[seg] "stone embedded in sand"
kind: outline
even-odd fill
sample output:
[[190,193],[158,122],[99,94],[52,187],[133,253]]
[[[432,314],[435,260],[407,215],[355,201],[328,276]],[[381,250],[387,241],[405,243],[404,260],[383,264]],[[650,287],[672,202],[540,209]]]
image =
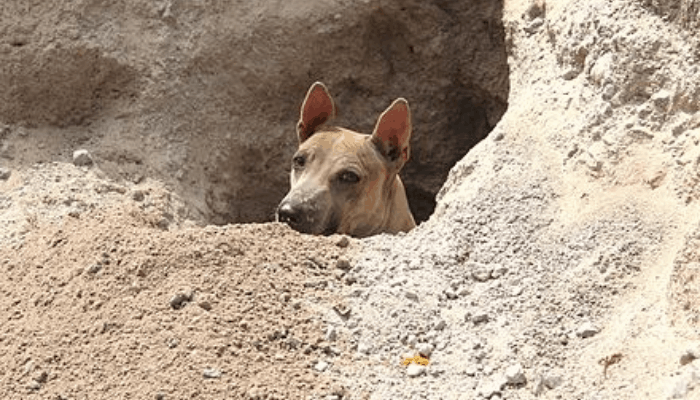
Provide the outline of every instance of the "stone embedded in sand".
[[504,376],[507,384],[515,385],[522,384],[526,382],[526,378],[523,371],[521,364],[515,364],[506,368]]
[[599,333],[600,329],[595,326],[591,323],[590,322],[586,322],[580,326],[577,330],[577,336],[581,337],[582,338],[586,338],[591,337]]
[[204,378],[211,379],[216,379],[221,377],[223,373],[219,370],[214,368],[207,368],[209,369],[204,369],[203,374]]
[[172,297],[169,303],[172,308],[177,310],[182,308],[190,301],[191,301],[193,296],[191,292],[187,292],[185,293],[178,293]]
[[339,269],[344,270],[346,271],[351,269],[352,267],[349,261],[344,257],[339,257],[336,263],[336,267]]
[[481,282],[485,282],[491,277],[492,269],[490,266],[480,263],[476,262],[472,262],[466,267],[471,270],[471,274],[474,280]]
[[77,166],[88,166],[93,164],[93,160],[92,157],[88,151],[84,149],[80,149],[73,152],[73,164]]
[[422,355],[428,357],[432,354],[434,347],[432,344],[428,343],[421,343],[416,346],[416,350]]
[[314,366],[315,370],[319,372],[323,372],[329,367],[329,363],[328,363],[324,361],[320,361]]
[[11,170],[10,170],[6,168],[1,168],[0,166],[0,180],[8,180],[11,175]]

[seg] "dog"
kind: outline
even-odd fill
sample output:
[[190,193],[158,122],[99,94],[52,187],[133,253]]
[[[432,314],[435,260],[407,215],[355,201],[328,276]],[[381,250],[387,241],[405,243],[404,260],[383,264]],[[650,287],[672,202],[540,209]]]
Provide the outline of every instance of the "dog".
[[371,135],[363,134],[348,129],[326,125],[336,116],[336,107],[324,83],[316,82],[309,89],[301,108],[300,119],[296,128],[299,147],[292,159],[292,168],[290,176],[291,188],[276,210],[276,219],[303,233],[329,235],[334,233],[345,234],[360,238],[383,233],[408,232],[417,225],[409,208],[404,186],[398,174],[409,158],[410,152],[409,144],[412,128],[408,102],[402,98],[396,99],[380,116]]

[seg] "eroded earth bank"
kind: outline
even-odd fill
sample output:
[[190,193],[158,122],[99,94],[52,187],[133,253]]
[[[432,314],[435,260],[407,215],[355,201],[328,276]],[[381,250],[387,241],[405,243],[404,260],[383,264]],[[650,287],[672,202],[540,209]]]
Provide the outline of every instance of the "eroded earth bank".
[[[131,0],[30,2],[10,0],[0,6],[0,396],[4,399],[306,399],[654,399],[699,397],[700,251],[700,95],[698,3],[694,0],[482,1],[299,0],[279,2],[156,1],[147,4]],[[401,174],[419,227],[407,234],[363,239],[304,236],[271,221],[275,206],[288,188],[289,159],[295,148],[294,126],[305,90],[316,80],[324,81],[339,105],[338,124],[369,133],[379,113],[396,97],[407,97],[414,113],[413,158]],[[420,353],[429,360],[427,367],[402,362]]]

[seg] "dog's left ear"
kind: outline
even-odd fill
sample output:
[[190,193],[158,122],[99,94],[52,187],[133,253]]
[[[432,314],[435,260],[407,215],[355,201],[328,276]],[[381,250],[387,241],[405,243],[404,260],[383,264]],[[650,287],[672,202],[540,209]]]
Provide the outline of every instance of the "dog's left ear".
[[320,126],[335,116],[336,111],[334,103],[325,85],[320,82],[315,82],[310,88],[302,105],[300,119],[297,125],[297,133],[300,144],[307,140],[316,130]]
[[375,127],[371,138],[372,142],[383,156],[391,163],[395,164],[398,172],[408,159],[410,154],[409,144],[412,128],[411,115],[407,100],[400,98],[394,101],[380,116]]

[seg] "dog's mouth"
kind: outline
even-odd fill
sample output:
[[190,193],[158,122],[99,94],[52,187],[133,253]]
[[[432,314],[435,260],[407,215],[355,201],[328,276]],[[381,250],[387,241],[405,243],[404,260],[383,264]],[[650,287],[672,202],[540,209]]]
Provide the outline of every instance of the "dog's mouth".
[[276,212],[276,221],[286,224],[295,230],[301,233],[329,236],[337,232],[340,224],[339,219],[336,214],[332,212],[324,221],[317,221],[309,211],[311,210],[302,210],[301,208],[291,207],[282,203],[278,208]]
[[326,224],[326,228],[322,231],[322,235],[327,236],[337,233],[338,228],[339,226],[339,222],[337,218],[331,217],[328,224]]

